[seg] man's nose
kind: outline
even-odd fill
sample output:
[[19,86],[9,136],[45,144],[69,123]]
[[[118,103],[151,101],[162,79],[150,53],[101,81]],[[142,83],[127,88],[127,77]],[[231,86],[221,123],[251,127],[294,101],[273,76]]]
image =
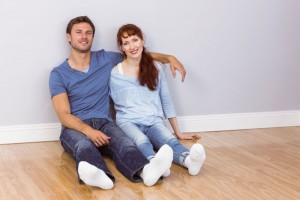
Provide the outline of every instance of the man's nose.
[[87,38],[87,34],[86,33],[82,33],[81,36],[83,38]]

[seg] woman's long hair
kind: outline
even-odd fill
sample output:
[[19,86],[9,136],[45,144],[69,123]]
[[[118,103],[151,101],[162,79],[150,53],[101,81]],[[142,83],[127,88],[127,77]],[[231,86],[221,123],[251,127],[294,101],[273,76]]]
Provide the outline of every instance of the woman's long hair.
[[[158,78],[158,70],[154,64],[154,60],[147,51],[145,47],[143,47],[143,50],[141,58],[139,65],[140,69],[138,75],[138,79],[140,83],[141,86],[147,85],[148,88],[152,91],[156,90]],[[122,45],[122,38],[126,38],[135,35],[139,37],[140,39],[144,40],[143,34],[140,28],[133,24],[126,24],[121,27],[118,31],[117,36],[117,42],[120,49],[121,49]],[[126,55],[123,51],[123,53],[126,59]]]

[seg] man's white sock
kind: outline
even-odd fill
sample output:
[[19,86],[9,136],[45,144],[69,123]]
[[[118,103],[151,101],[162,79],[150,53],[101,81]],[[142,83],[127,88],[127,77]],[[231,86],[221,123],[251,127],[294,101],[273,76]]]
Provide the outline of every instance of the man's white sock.
[[79,161],[78,172],[79,176],[82,181],[87,185],[99,187],[99,188],[108,190],[113,188],[113,181],[106,175],[104,171],[92,165],[85,161],[81,161],[80,163]]
[[165,172],[171,167],[173,159],[173,152],[172,148],[168,145],[164,144],[159,150],[156,154],[154,158],[151,159],[149,164],[145,165],[141,174],[140,175],[143,179],[143,181],[146,186],[150,186],[154,185]]
[[186,157],[184,164],[188,169],[189,174],[192,175],[196,175],[200,172],[202,165],[203,165],[206,158],[206,156],[204,148],[201,144],[197,143],[192,146],[190,150],[190,155]]

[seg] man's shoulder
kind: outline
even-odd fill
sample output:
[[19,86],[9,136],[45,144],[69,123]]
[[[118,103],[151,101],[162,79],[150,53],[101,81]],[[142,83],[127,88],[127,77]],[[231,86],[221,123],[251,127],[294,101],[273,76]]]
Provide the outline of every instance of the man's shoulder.
[[54,71],[60,71],[65,69],[66,68],[67,60],[65,60],[65,61],[61,63],[61,64],[57,66],[52,69],[52,73]]
[[112,67],[118,63],[122,61],[123,57],[123,55],[121,53],[112,51],[107,51],[103,49],[102,49],[98,51],[92,51],[91,58],[92,62],[96,63],[100,63],[106,65],[106,64],[113,65]]
[[109,51],[108,51],[104,49],[100,49],[102,50],[92,51],[91,50],[92,54],[92,55],[96,56],[100,56],[113,55],[119,55],[120,53],[119,52]]

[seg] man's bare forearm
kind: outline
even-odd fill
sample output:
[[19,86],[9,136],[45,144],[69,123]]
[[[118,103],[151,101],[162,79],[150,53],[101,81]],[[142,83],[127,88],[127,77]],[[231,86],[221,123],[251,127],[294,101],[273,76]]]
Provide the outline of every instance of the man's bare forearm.
[[150,54],[153,58],[154,59],[160,62],[164,63],[168,63],[172,72],[173,77],[176,77],[176,71],[177,69],[180,73],[182,77],[182,83],[185,79],[186,73],[186,71],[182,63],[174,56],[166,54],[158,53],[154,52],[150,52]]
[[163,54],[162,53],[150,52],[150,55],[153,59],[163,63],[169,63],[170,61],[170,59],[171,55]]

